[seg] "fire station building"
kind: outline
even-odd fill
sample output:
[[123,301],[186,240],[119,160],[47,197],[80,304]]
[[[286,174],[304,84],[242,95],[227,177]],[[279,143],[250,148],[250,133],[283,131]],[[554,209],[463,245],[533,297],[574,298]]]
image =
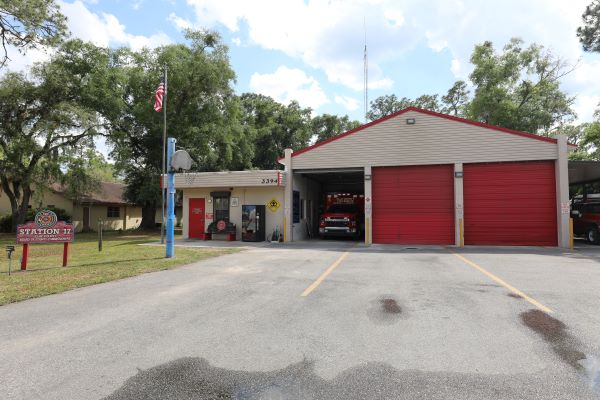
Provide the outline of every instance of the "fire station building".
[[230,240],[244,240],[249,221],[259,221],[253,230],[263,230],[267,240],[281,236],[286,242],[318,237],[320,216],[328,197],[343,195],[359,198],[364,207],[363,237],[366,244],[507,245],[524,245],[569,247],[569,202],[568,145],[566,137],[548,138],[498,127],[411,107],[296,152],[288,149],[280,160],[282,170],[259,170],[177,174],[175,180],[176,188],[183,191],[183,236],[187,239],[208,239],[221,232]]

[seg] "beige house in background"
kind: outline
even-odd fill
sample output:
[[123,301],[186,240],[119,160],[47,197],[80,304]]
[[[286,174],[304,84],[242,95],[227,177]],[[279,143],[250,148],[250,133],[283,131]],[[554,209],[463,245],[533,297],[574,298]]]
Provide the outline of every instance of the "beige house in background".
[[[72,221],[77,232],[92,230],[97,230],[99,218],[104,221],[104,230],[120,230],[133,229],[139,227],[142,219],[142,209],[138,206],[131,205],[122,198],[126,185],[118,183],[102,182],[98,191],[92,194],[84,196],[81,201],[76,203],[66,197],[64,187],[57,185],[53,185],[40,194],[33,196],[30,207],[35,209],[49,207],[55,207],[63,209],[72,216]],[[0,215],[11,214],[10,202],[5,193],[0,192]]]

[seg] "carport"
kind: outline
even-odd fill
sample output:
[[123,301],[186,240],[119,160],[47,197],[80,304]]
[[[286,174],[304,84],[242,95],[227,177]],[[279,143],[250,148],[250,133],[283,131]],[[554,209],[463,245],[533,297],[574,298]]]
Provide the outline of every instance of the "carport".
[[600,181],[600,161],[574,160],[568,162],[569,183],[571,186],[576,185],[583,185]]

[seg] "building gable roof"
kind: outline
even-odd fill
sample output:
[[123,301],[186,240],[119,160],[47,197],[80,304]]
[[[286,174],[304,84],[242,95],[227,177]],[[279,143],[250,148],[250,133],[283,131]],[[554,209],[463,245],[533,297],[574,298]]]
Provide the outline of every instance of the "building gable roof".
[[[126,186],[125,184],[109,182],[101,182],[98,190],[92,193],[83,195],[80,200],[81,203],[100,204],[112,204],[125,205],[129,203],[123,197]],[[56,184],[51,185],[51,190],[60,194],[64,194],[66,190],[65,185]]]
[[[319,142],[293,153],[292,158],[327,144],[364,130],[388,120],[409,112],[415,112],[458,122],[495,131],[509,134],[549,143],[557,144],[557,139],[542,136],[526,132],[519,131],[488,124],[440,113],[415,107],[409,107],[368,123],[346,132],[340,134],[326,140]],[[577,147],[574,145],[570,144],[571,147]]]

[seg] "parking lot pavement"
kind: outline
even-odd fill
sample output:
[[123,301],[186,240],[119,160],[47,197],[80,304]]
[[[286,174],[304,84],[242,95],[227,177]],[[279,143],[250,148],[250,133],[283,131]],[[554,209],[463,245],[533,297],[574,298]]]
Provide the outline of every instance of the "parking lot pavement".
[[538,248],[464,248],[380,246],[365,247],[348,242],[325,241],[264,246],[169,271],[164,271],[0,307],[0,399],[217,399],[368,399],[372,398],[551,399],[600,398],[600,323],[597,311],[600,307],[600,250],[592,248],[570,252]]

